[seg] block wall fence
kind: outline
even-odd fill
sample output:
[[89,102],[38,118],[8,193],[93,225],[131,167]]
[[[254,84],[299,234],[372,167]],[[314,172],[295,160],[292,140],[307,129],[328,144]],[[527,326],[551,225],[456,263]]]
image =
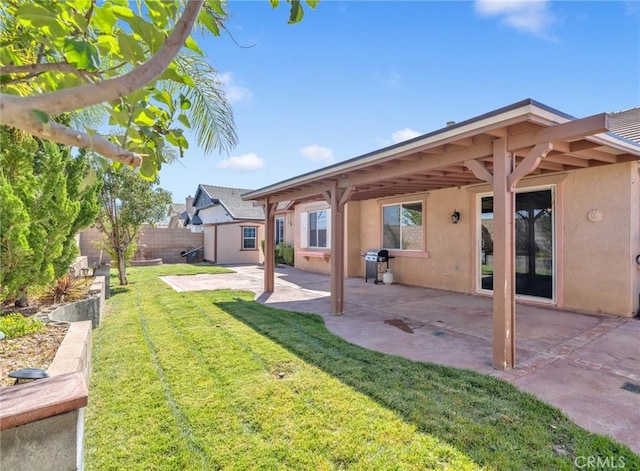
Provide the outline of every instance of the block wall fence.
[[[193,248],[203,247],[204,243],[204,233],[192,233],[188,228],[162,228],[144,227],[140,237],[138,251],[134,259],[143,260],[162,259],[164,264],[179,263],[185,263],[186,259],[181,256],[181,252]],[[96,246],[103,238],[102,234],[96,229],[91,228],[80,232],[79,243],[81,255],[86,256],[90,267],[96,264],[110,262],[110,255],[105,251],[101,251]]]

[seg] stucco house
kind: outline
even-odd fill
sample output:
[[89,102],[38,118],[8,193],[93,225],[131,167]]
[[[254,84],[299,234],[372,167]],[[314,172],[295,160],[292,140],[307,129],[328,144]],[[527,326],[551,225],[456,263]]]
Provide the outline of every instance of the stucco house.
[[331,312],[343,314],[344,278],[365,276],[363,253],[370,249],[389,249],[394,280],[400,283],[493,297],[494,368],[511,369],[515,361],[515,302],[532,303],[560,309],[619,316],[634,316],[639,310],[640,281],[640,109],[578,119],[534,100],[528,99],[458,123],[451,123],[430,133],[244,194],[244,199],[262,202],[266,217],[265,292],[274,291],[272,251],[275,219],[279,204],[286,201],[294,212],[292,220],[297,268],[331,275]]
[[263,255],[260,245],[264,238],[264,214],[261,206],[242,199],[242,194],[252,191],[247,189],[231,188],[199,184],[193,199],[194,212],[187,222],[193,226],[201,229],[204,234],[204,260],[212,263],[225,264],[263,263]]

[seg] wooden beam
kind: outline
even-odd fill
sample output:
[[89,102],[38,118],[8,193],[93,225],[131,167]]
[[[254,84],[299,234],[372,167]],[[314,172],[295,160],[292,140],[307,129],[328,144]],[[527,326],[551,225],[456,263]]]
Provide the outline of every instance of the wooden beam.
[[533,132],[516,135],[509,138],[507,150],[511,152],[516,150],[525,148],[548,142],[559,141],[569,141],[583,138],[597,134],[603,133],[609,131],[609,119],[607,113],[602,113],[585,118],[578,119],[555,125]]
[[[507,175],[507,181],[508,191],[513,192],[515,189],[519,181],[525,176],[537,168],[541,160],[553,149],[553,145],[548,142],[538,144],[529,152],[522,162],[518,164],[514,171]],[[495,164],[495,154],[494,156],[494,166]]]
[[331,312],[336,315],[343,315],[344,307],[344,293],[345,289],[344,270],[344,242],[345,236],[344,227],[345,223],[344,218],[344,205],[349,198],[350,194],[347,190],[340,188],[336,185],[330,192],[331,218],[331,251],[330,268]]
[[485,143],[480,145],[448,153],[426,157],[418,161],[400,163],[384,171],[384,173],[376,172],[368,172],[364,175],[348,176],[348,184],[358,186],[377,182],[383,179],[387,180],[399,177],[407,176],[431,170],[441,169],[447,166],[464,163],[467,160],[490,156],[492,152],[492,143]]
[[479,179],[487,182],[493,186],[493,175],[489,172],[484,164],[477,160],[469,160],[465,162],[465,166]]
[[500,370],[512,369],[515,365],[515,296],[514,237],[514,194],[508,183],[508,178],[513,170],[513,163],[511,155],[507,151],[507,144],[506,139],[496,139],[494,143],[494,151],[493,155],[494,163],[493,185],[494,195],[494,262],[493,285],[493,367]]
[[274,292],[275,286],[275,214],[278,204],[267,199],[263,203],[263,208],[265,216],[265,242],[264,265],[264,291],[268,293]]

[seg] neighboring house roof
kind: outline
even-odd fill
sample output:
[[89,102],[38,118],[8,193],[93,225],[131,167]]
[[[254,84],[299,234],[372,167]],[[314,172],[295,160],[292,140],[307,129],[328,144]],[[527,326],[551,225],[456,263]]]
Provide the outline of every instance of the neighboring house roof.
[[173,214],[180,215],[186,210],[186,204],[182,203],[172,203],[171,208],[172,216]]
[[186,204],[182,203],[172,203],[169,207],[168,213],[169,217],[168,226],[172,228],[177,227],[184,225],[184,222],[187,217]]
[[[253,191],[249,189],[233,188],[200,184],[194,198],[194,204],[196,208],[196,215],[199,210],[218,205],[223,206],[227,212],[233,219],[240,220],[245,219],[264,220],[264,213],[262,207],[254,205],[252,201],[245,201],[241,198],[243,194]],[[202,197],[206,194],[206,198]]]
[[193,225],[201,225],[202,223],[202,221],[197,212],[190,217],[190,223]]
[[635,142],[640,143],[640,107],[636,107],[628,110],[617,112],[608,113],[609,115],[609,123],[610,131],[620,136]]

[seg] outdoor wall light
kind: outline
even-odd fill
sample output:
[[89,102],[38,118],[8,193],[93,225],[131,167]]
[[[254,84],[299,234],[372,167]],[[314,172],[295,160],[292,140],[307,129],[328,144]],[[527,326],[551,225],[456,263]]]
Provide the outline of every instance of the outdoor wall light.
[[455,209],[451,215],[451,220],[453,224],[457,224],[459,222],[460,218],[460,212],[459,212],[456,210]]

